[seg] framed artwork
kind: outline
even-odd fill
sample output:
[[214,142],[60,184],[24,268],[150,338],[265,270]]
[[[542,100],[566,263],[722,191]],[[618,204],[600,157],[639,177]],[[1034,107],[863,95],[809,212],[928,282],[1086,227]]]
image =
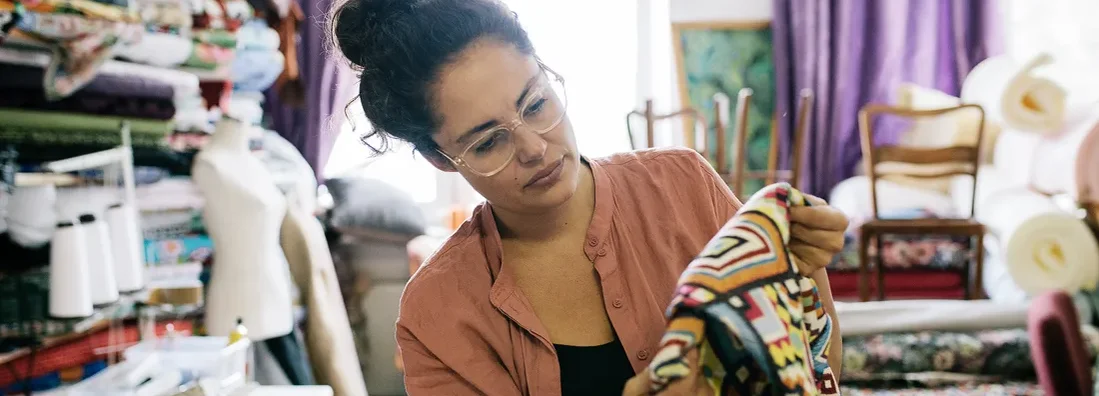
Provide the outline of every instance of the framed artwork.
[[[672,24],[673,42],[681,106],[695,108],[704,114],[707,123],[705,133],[708,153],[716,152],[716,125],[714,94],[723,93],[730,99],[729,108],[735,109],[739,90],[746,87],[754,91],[748,109],[747,170],[766,170],[775,105],[775,74],[772,33],[769,21],[737,21],[733,22],[681,22]],[[732,147],[736,139],[734,135],[735,114],[726,114],[726,169],[734,169],[736,162],[741,160]],[[762,182],[752,181],[745,185],[744,191],[749,195],[762,187]],[[683,131],[693,131],[692,127],[685,125]]]

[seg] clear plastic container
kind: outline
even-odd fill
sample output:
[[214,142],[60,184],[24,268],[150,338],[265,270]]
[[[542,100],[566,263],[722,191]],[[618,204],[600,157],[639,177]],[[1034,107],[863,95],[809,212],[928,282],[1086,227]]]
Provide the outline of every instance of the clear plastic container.
[[247,384],[251,349],[250,340],[244,339],[229,345],[227,337],[165,337],[141,342],[123,352],[125,363],[109,368],[71,388],[69,395],[111,395],[126,396],[136,394],[131,390],[120,390],[111,385],[117,383],[116,376],[125,374],[112,369],[117,368],[122,369],[127,363],[143,361],[154,354],[160,370],[174,370],[180,372],[182,380],[201,379],[204,384],[213,384],[220,395],[225,395]]

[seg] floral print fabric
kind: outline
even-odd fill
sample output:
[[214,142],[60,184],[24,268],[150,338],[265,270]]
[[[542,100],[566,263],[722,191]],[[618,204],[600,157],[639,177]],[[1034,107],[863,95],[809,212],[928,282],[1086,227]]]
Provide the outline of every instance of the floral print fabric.
[[[970,256],[970,239],[966,237],[955,237],[943,235],[887,235],[882,237],[882,260],[886,268],[899,270],[910,269],[963,269]],[[840,254],[836,255],[829,267],[830,270],[858,270],[859,266],[858,233],[860,224],[870,219],[853,219],[845,238],[845,245]],[[883,219],[916,219],[941,217],[928,210],[915,208],[911,209],[887,211],[880,213]],[[870,240],[869,253],[872,259],[878,255],[875,240]]]
[[[1019,395],[1041,394],[1035,385],[1036,375],[1030,353],[1028,334],[1025,329],[1004,329],[975,332],[933,332],[899,333],[852,337],[844,337],[844,360],[841,383],[844,395]],[[1094,358],[1099,350],[1099,331],[1090,326],[1084,326],[1082,330],[1090,355]]]
[[[886,268],[898,270],[911,269],[962,269],[969,258],[970,252],[970,241],[966,237],[888,235],[883,237],[882,255],[883,263]],[[837,255],[829,266],[829,270],[856,271],[859,267],[858,241],[856,233],[848,233],[845,237],[844,249]],[[869,252],[872,259],[878,254],[875,243],[871,240]]]

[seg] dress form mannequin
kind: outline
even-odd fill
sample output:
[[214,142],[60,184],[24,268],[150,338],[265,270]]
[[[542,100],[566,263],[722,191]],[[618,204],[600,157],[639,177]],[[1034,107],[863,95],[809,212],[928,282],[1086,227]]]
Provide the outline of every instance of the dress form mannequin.
[[227,336],[234,327],[238,318],[242,318],[252,340],[263,340],[288,334],[294,328],[288,264],[279,243],[280,226],[286,213],[287,202],[262,164],[249,150],[249,137],[259,129],[224,117],[217,123],[215,132],[202,151],[196,156],[192,171],[193,180],[205,198],[204,222],[215,247],[204,325],[211,336]]

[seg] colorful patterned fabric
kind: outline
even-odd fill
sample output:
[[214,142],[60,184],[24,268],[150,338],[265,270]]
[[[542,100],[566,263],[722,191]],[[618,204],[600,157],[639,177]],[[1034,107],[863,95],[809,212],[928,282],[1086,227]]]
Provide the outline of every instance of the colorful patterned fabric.
[[690,373],[686,355],[699,347],[702,372],[716,395],[836,395],[839,389],[827,360],[832,322],[820,303],[815,282],[799,273],[787,246],[790,236],[789,208],[808,204],[803,194],[784,183],[766,187],[755,194],[709,243],[681,276],[676,293],[666,313],[669,323],[659,351],[650,366],[653,391],[657,393]]

